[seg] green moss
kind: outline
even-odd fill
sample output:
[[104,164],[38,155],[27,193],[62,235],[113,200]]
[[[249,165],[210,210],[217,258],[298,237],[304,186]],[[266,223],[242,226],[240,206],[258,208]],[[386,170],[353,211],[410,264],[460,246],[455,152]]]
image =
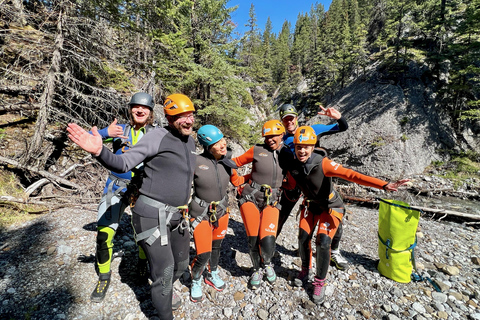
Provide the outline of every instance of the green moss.
[[386,145],[386,144],[385,140],[381,137],[376,137],[372,143],[371,144],[372,147],[380,147]]
[[480,179],[480,163],[474,161],[468,157],[463,154],[463,156],[458,156],[454,158],[450,161],[445,163],[439,161],[431,164],[440,169],[445,169],[445,173],[441,177],[451,180],[454,184],[455,188],[462,186],[466,180],[470,180],[472,178],[476,178]]
[[[29,212],[36,212],[45,210],[46,208],[42,206],[18,203],[4,200],[5,201],[0,201],[0,231],[6,229],[9,225],[20,223],[34,219],[37,215],[30,215]],[[5,170],[0,170],[0,196],[8,196],[21,199],[25,198],[25,193],[21,187],[15,174]]]

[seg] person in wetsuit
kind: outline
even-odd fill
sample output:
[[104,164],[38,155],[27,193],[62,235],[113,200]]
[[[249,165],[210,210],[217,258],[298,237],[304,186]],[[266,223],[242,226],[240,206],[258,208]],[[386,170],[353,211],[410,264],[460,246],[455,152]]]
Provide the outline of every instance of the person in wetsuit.
[[[328,125],[320,124],[311,125],[317,136],[317,140],[323,136],[339,133],[347,130],[348,126],[347,122],[340,112],[334,108],[325,108],[321,105],[318,114],[337,120],[337,123]],[[285,104],[280,107],[279,112],[283,124],[286,129],[286,133],[283,138],[285,147],[293,154],[294,152],[294,145],[293,141],[294,135],[298,127],[298,113],[295,107],[290,104]],[[279,218],[277,237],[280,235],[284,225],[296,203],[301,195],[300,189],[296,188],[292,190],[282,190],[280,203],[281,207]],[[348,261],[342,256],[339,248],[341,238],[343,231],[343,224],[340,224],[337,232],[332,242],[331,264],[340,270],[345,270],[348,266]]]
[[68,125],[69,138],[87,152],[92,153],[103,166],[116,172],[126,172],[143,162],[144,169],[138,198],[132,209],[132,220],[137,242],[145,251],[150,269],[152,302],[161,320],[173,320],[173,310],[181,305],[181,298],[173,292],[173,284],[188,267],[190,241],[187,205],[189,199],[195,166],[196,157],[194,140],[191,136],[194,122],[194,105],[188,97],[182,94],[172,94],[164,101],[164,112],[168,122],[167,126],[150,131],[133,147],[128,152],[117,155],[102,146],[102,140],[96,128],[92,128],[93,136],[73,122]]
[[189,207],[190,218],[196,252],[196,256],[191,264],[191,270],[192,282],[190,296],[191,301],[198,302],[203,300],[202,287],[202,280],[205,267],[209,262],[209,267],[204,279],[205,283],[211,286],[218,291],[223,291],[226,283],[220,278],[218,267],[221,245],[227,233],[229,214],[227,189],[230,181],[235,187],[245,183],[245,178],[238,176],[235,163],[231,159],[231,153],[227,148],[227,144],[222,132],[216,127],[212,125],[204,125],[197,131],[197,139],[204,148],[203,153],[197,156],[193,182],[194,192]]
[[278,204],[283,177],[282,171],[279,165],[278,156],[283,144],[282,138],[285,132],[283,125],[277,120],[270,120],[265,123],[262,129],[262,135],[264,139],[264,144],[255,145],[242,155],[233,159],[239,167],[252,162],[251,180],[243,188],[239,202],[240,210],[248,238],[249,251],[253,267],[253,273],[249,281],[251,288],[256,290],[261,284],[264,272],[268,282],[274,283],[277,277],[271,261],[275,251],[275,246],[279,211]]
[[318,225],[317,235],[315,240],[316,248],[316,273],[313,283],[314,289],[312,299],[316,304],[324,303],[326,279],[329,265],[331,242],[336,233],[345,212],[341,198],[333,189],[332,177],[338,177],[355,183],[388,191],[396,191],[398,187],[407,183],[410,179],[404,179],[391,183],[366,175],[361,174],[353,170],[345,168],[325,156],[322,149],[315,149],[317,138],[316,132],[310,127],[303,126],[298,128],[294,136],[295,156],[283,148],[280,158],[281,165],[287,172],[288,185],[283,185],[287,189],[291,189],[298,185],[304,196],[304,200],[299,223],[299,252],[302,262],[302,270],[294,281],[303,283],[307,280],[312,257],[311,244],[314,229]]
[[[96,246],[96,268],[98,272],[98,281],[91,295],[91,301],[96,302],[100,302],[104,299],[110,283],[111,273],[111,265],[113,249],[113,240],[124,212],[130,201],[126,192],[133,175],[132,171],[121,173],[111,171],[108,176],[101,200],[98,207]],[[126,152],[142,138],[146,133],[154,128],[153,123],[153,110],[154,104],[152,96],[144,92],[139,92],[134,94],[131,98],[128,111],[130,120],[129,124],[117,124],[116,118],[108,127],[98,130],[104,142],[112,142],[114,154],[121,154]],[[145,276],[147,272],[147,262],[145,254],[139,246],[139,258],[137,268],[141,277]],[[141,169],[142,163],[137,168]]]

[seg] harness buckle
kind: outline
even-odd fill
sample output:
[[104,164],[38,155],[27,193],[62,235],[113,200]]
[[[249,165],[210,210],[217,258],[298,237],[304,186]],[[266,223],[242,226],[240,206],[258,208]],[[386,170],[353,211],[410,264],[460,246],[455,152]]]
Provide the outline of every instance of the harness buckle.
[[217,202],[213,201],[212,201],[209,206],[209,220],[212,224],[216,222],[217,220],[216,214],[217,212],[217,207],[220,202],[218,200]]
[[183,219],[179,226],[180,229],[183,230],[189,227],[189,221],[188,206],[186,205],[182,205],[184,206],[178,206],[177,208],[182,214]]
[[[121,152],[124,153],[128,151],[133,145],[128,141],[127,140],[124,144],[123,142],[123,145],[121,149]],[[129,149],[124,149],[127,148]]]
[[262,188],[264,189],[264,195],[266,199],[266,204],[268,205],[270,202],[270,197],[272,196],[273,192],[273,191],[272,187],[266,184],[262,184],[261,187]]

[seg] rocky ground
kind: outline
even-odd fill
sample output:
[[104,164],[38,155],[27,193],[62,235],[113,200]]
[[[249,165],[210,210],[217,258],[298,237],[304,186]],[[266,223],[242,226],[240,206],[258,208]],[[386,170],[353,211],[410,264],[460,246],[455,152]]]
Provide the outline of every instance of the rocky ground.
[[[377,210],[349,204],[341,250],[351,266],[347,271],[339,271],[331,267],[328,278],[327,299],[322,307],[310,303],[311,288],[296,288],[291,286],[291,281],[299,270],[300,260],[296,255],[296,222],[293,216],[288,220],[283,233],[278,240],[278,252],[275,262],[278,278],[274,286],[265,283],[255,292],[247,287],[250,266],[245,233],[238,210],[234,204],[227,237],[223,244],[224,250],[220,262],[221,274],[229,285],[221,294],[204,286],[205,301],[196,304],[189,301],[188,274],[175,285],[184,300],[183,306],[175,313],[176,319],[379,319],[480,319],[480,233],[471,226],[450,222],[439,222],[422,216],[417,234],[419,243],[416,252],[417,265],[422,274],[427,274],[440,285],[442,292],[437,293],[428,282],[397,283],[380,275],[376,269],[377,255]],[[91,303],[88,298],[96,282],[94,266],[96,208],[93,204],[82,208],[68,208],[46,214],[25,224],[13,227],[0,235],[0,319],[119,319],[126,320],[155,318],[155,311],[151,303],[148,285],[138,281],[136,277],[136,248],[131,232],[128,215],[124,216],[123,223],[115,239],[115,258],[112,265],[113,275],[108,295],[102,303]]]

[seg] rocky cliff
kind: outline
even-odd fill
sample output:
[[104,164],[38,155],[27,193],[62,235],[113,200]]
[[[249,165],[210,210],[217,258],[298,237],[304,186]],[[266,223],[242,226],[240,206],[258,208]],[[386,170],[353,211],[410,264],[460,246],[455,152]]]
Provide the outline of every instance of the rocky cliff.
[[[321,138],[321,145],[331,151],[331,156],[344,165],[368,174],[392,179],[420,173],[434,161],[449,161],[449,152],[470,149],[480,152],[479,140],[480,126],[473,126],[463,130],[461,135],[456,134],[448,114],[438,107],[435,100],[436,94],[431,83],[426,83],[423,76],[427,70],[411,64],[402,87],[391,80],[385,80],[374,67],[366,74],[338,93],[327,106],[339,109],[348,122],[349,128],[346,132]],[[331,119],[321,116],[315,116],[306,123],[332,123]]]

